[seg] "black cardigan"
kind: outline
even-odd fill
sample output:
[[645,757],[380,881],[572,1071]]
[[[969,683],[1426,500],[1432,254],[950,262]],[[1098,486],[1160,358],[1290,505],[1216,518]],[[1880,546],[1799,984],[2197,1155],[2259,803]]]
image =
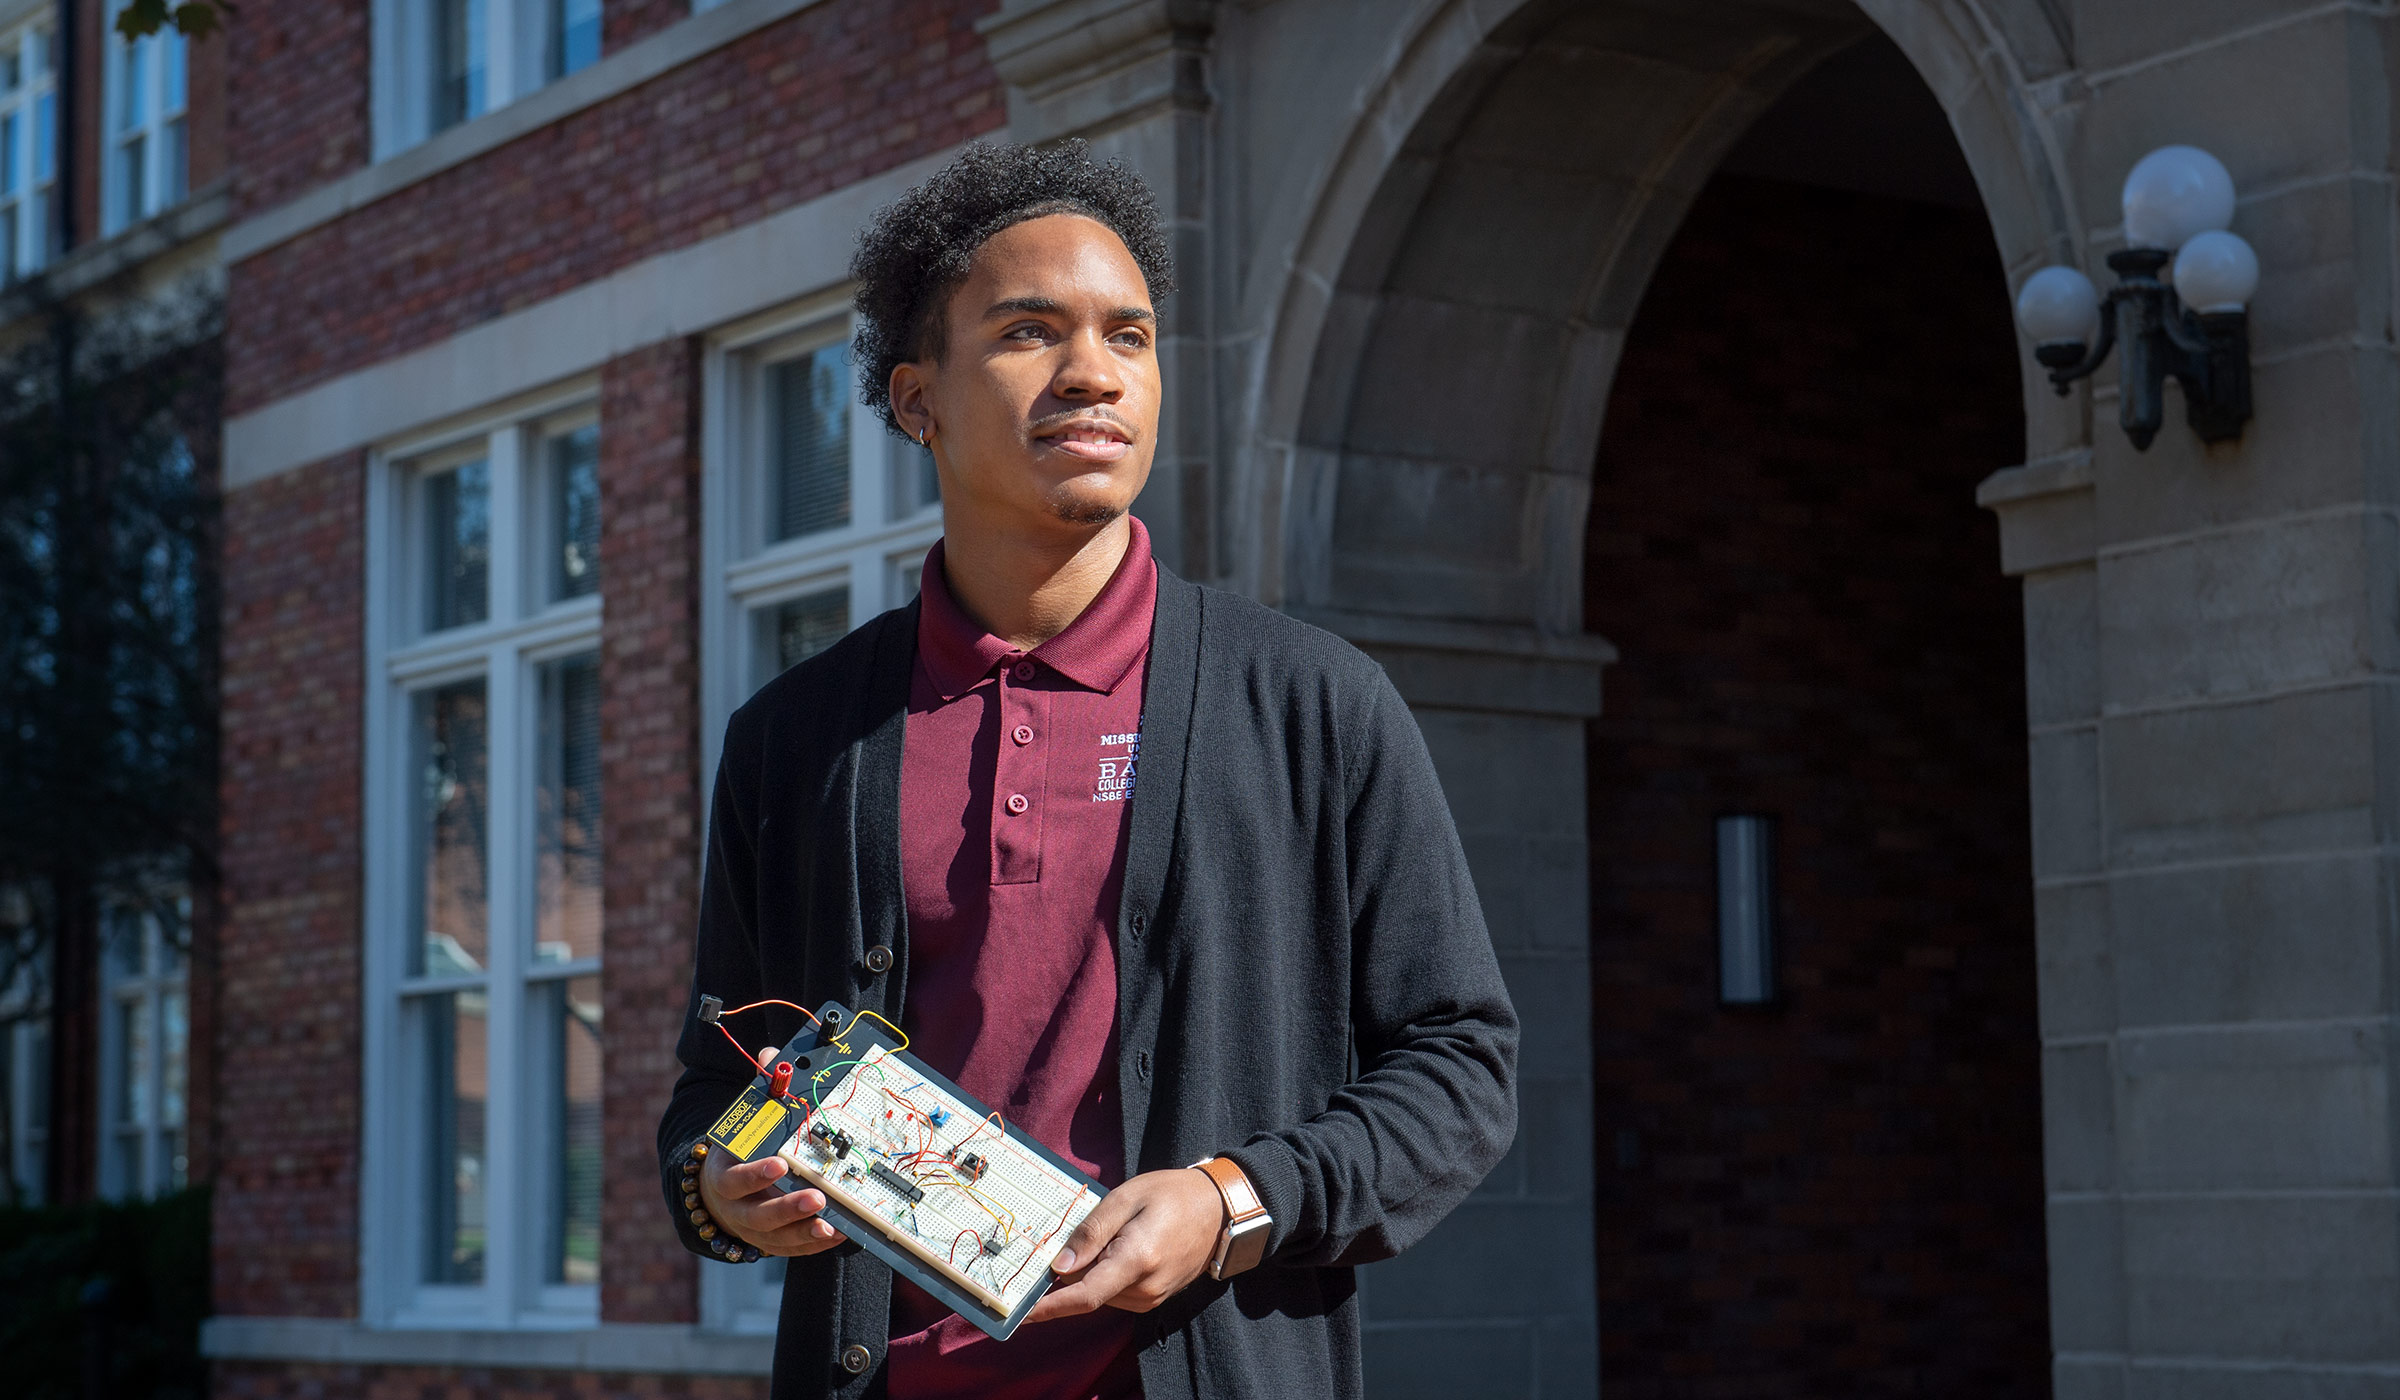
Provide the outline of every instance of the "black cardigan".
[[[1414,719],[1376,663],[1337,638],[1232,594],[1199,587],[1160,569],[1118,937],[1121,1108],[1128,1171],[1179,1167],[1220,1151],[1242,1165],[1274,1219],[1265,1263],[1225,1284],[1203,1277],[1139,1324],[1146,1400],[1361,1395],[1362,1377],[1354,1265],[1389,1257],[1421,1238],[1495,1166],[1514,1138],[1517,1025],[1446,803]],[[698,998],[836,1000],[900,1020],[909,962],[897,833],[903,731],[917,637],[915,605],[885,613],[770,683],[731,717],[714,788],[692,997],[677,1052],[685,1068],[659,1126],[662,1187],[684,1244],[706,1255],[681,1206],[680,1156],[756,1072],[697,1013]],[[891,1271],[852,1243],[789,1265],[774,1357],[773,1400],[880,1397],[889,1319]],[[746,1043],[783,1042],[800,1018],[772,1008],[743,1018]],[[871,974],[864,953],[878,943],[893,953],[887,973]],[[839,1364],[853,1344],[874,1358],[862,1375]]]

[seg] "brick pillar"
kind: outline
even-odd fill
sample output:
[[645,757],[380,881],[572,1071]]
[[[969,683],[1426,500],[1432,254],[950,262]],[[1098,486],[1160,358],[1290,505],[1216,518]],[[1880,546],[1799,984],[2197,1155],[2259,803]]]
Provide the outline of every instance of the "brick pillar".
[[679,1068],[672,1052],[685,1006],[698,891],[699,844],[704,826],[699,745],[698,573],[700,540],[696,345],[678,339],[613,360],[602,373],[601,557],[604,610],[601,663],[604,1020],[602,1314],[607,1321],[690,1322],[696,1317],[696,1263],[673,1237],[660,1199],[654,1146],[656,1125]]
[[360,896],[363,639],[363,454],[353,453],[234,490],[224,499],[222,757],[223,925],[218,931],[215,1103],[214,1302],[221,1314],[353,1316],[357,1314],[361,1019]]

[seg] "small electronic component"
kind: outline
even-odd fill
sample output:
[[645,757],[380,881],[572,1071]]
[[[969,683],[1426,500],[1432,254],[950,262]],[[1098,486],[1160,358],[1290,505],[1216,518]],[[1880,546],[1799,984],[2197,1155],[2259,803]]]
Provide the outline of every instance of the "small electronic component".
[[883,1164],[876,1164],[871,1169],[870,1175],[912,1204],[922,1202],[926,1193],[911,1180]]
[[987,1257],[994,1257],[1000,1254],[1004,1247],[1002,1241],[996,1236],[986,1238],[982,1241],[980,1253]]
[[932,1127],[938,1129],[946,1125],[950,1116],[947,1110],[936,1106],[927,1110],[927,1117]]
[[704,995],[700,1001],[699,1020],[704,1024],[717,1024],[723,1012],[723,1002],[721,998],[711,995]]

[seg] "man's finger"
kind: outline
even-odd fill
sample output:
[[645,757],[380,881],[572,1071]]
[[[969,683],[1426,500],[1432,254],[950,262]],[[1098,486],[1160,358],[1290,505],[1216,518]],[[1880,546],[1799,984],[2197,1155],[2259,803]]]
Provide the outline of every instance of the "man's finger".
[[1051,1265],[1055,1273],[1066,1274],[1091,1261],[1139,1210],[1139,1202],[1128,1198],[1128,1193],[1120,1190],[1104,1198],[1070,1235]]
[[756,1058],[759,1069],[764,1072],[769,1069],[778,1051],[776,1047],[770,1046],[762,1049],[757,1052]]
[[1104,1255],[1080,1277],[1054,1288],[1038,1302],[1027,1316],[1028,1322],[1093,1312],[1126,1291],[1141,1276],[1143,1265],[1128,1254]]
[[720,1182],[720,1193],[731,1199],[747,1198],[771,1187],[786,1171],[785,1163],[778,1157],[771,1157],[729,1166]]

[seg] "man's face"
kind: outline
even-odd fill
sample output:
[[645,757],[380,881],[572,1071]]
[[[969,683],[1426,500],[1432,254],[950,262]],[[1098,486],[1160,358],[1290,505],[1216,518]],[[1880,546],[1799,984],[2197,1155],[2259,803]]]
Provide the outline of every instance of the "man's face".
[[947,301],[945,342],[941,358],[897,366],[892,381],[893,404],[906,425],[931,425],[946,511],[957,521],[963,512],[1041,529],[1103,525],[1126,513],[1145,482],[1154,457],[1161,385],[1155,346],[1156,320],[1141,271],[1119,238],[1104,225],[1079,215],[1059,214],[1028,220],[998,232],[973,255],[968,276]]

